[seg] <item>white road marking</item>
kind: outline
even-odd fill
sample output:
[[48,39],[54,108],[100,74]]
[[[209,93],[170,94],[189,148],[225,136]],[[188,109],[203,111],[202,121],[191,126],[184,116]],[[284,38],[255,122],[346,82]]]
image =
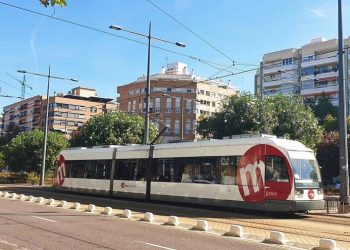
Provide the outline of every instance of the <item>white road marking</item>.
[[148,245],[164,249],[171,250],[175,250],[177,249],[171,248],[170,248],[154,244],[140,241],[135,241],[137,242]]
[[37,216],[32,216],[32,217],[43,220],[51,222],[58,222],[56,221],[45,218]]

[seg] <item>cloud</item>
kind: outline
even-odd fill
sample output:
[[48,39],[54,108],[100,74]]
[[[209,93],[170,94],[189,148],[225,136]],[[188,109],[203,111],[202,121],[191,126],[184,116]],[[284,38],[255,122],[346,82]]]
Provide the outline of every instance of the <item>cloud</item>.
[[319,8],[315,8],[313,9],[309,9],[308,12],[312,14],[314,17],[323,18],[327,17],[326,12],[326,10],[324,9]]

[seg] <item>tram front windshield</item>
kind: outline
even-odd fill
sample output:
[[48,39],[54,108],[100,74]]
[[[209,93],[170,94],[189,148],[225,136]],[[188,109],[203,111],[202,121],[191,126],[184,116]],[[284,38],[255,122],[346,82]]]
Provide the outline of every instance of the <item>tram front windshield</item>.
[[295,183],[295,188],[318,188],[322,187],[321,177],[319,167],[316,160],[314,155],[310,152],[289,152]]

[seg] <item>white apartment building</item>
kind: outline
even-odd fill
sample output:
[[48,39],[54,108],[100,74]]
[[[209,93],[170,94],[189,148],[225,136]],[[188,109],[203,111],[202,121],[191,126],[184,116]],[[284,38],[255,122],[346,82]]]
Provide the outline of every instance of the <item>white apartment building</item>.
[[[311,42],[299,48],[294,48],[268,53],[263,56],[263,62],[261,68],[257,72],[255,79],[255,93],[265,96],[279,93],[288,95],[293,94],[300,94],[305,97],[316,97],[325,94],[331,97],[334,104],[338,106],[338,70],[337,66],[338,62],[338,39],[326,40],[322,38],[311,39]],[[344,40],[344,63],[345,80],[349,85],[349,57],[350,37]],[[260,75],[262,75],[263,79],[260,79]]]

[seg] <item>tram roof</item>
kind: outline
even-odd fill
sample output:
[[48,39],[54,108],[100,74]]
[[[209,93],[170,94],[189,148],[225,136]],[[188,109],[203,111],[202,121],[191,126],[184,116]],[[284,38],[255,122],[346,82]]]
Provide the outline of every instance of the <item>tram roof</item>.
[[[263,144],[268,144],[287,151],[307,151],[312,152],[312,150],[306,147],[301,143],[297,141],[280,138],[271,135],[249,136],[244,137],[236,137],[229,139],[207,140],[192,142],[184,142],[165,144],[158,144],[154,145],[154,157],[169,157],[173,156],[182,157],[192,156],[229,155],[233,153],[242,154],[247,150],[254,145]],[[112,145],[100,146],[89,148],[74,148],[62,151],[67,160],[87,159],[86,160],[99,158],[100,159],[112,159],[115,148],[116,148],[116,159],[131,158],[148,158],[149,145],[134,144],[125,146],[117,145]]]

